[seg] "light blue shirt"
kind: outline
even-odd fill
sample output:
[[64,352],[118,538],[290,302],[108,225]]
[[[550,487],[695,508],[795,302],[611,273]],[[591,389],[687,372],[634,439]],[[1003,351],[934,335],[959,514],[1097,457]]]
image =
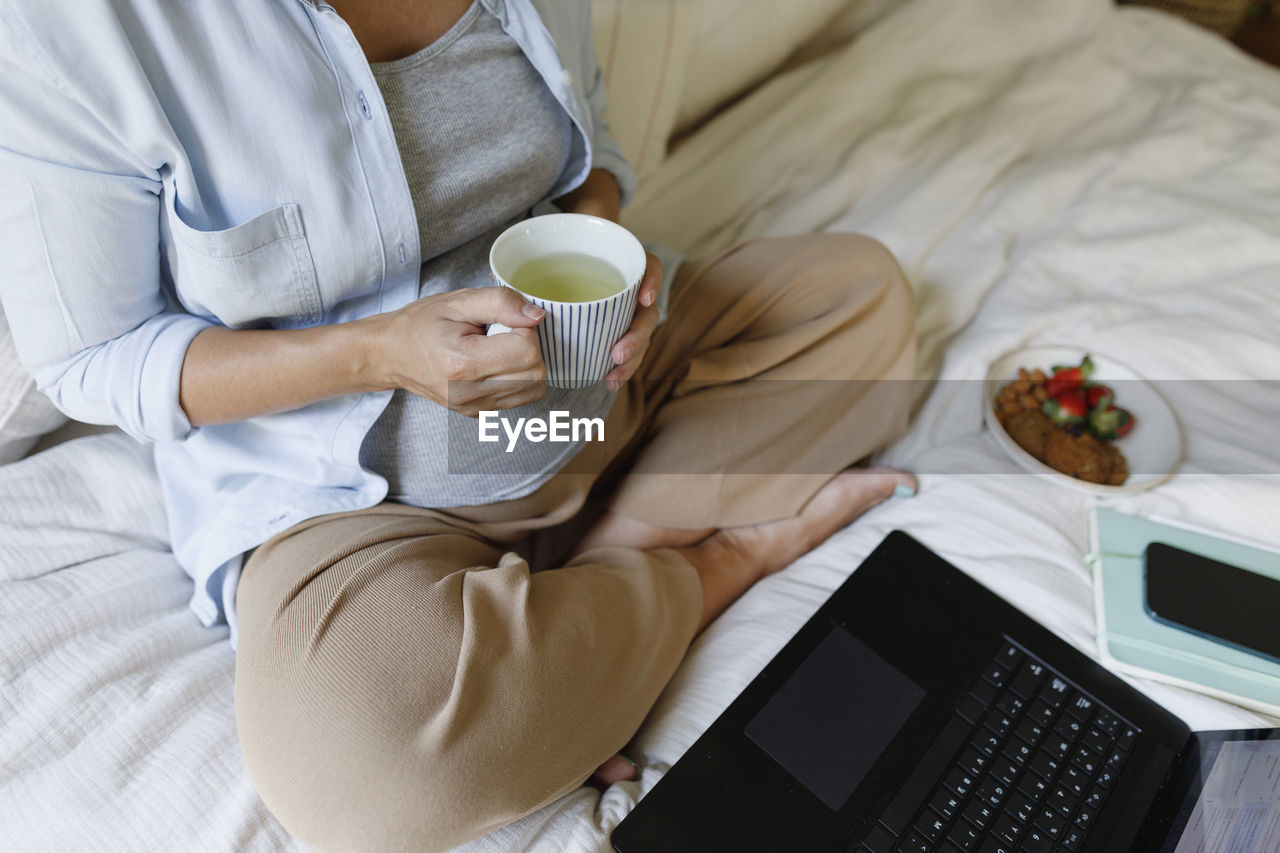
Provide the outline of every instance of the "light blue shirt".
[[[61,410],[83,422],[116,424],[140,440],[153,441],[174,552],[196,584],[191,607],[205,625],[228,619],[235,644],[234,595],[244,552],[310,516],[371,507],[385,498],[386,481],[358,465],[360,443],[387,403],[390,392],[345,396],[240,423],[192,428],[178,401],[180,371],[188,343],[208,326],[292,328],[343,322],[401,308],[417,297],[420,259],[417,220],[390,121],[365,55],[343,19],[319,0],[0,0],[0,293],[22,360]],[[568,161],[548,199],[577,188],[593,166],[610,170],[629,199],[636,180],[603,122],[604,91],[592,41],[588,0],[480,0],[521,48],[570,117],[575,130]]]

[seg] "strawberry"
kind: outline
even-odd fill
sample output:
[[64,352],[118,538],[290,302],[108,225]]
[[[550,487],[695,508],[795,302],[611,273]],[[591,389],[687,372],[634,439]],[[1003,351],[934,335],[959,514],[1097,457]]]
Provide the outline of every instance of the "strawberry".
[[1110,387],[1100,384],[1086,384],[1087,402],[1090,410],[1101,409],[1106,410],[1115,398],[1115,393]]
[[1093,371],[1093,365],[1090,357],[1086,354],[1080,365],[1071,367],[1056,365],[1051,368],[1052,374],[1046,383],[1046,393],[1051,398],[1056,398],[1064,392],[1082,387]]
[[1085,392],[1082,386],[1060,392],[1058,396],[1045,400],[1042,406],[1042,410],[1055,424],[1064,425],[1083,422],[1089,415],[1089,409]]
[[1122,438],[1132,431],[1136,423],[1136,419],[1129,411],[1117,407],[1116,410],[1124,414],[1121,422],[1116,431],[1116,438]]
[[1104,409],[1096,409],[1089,415],[1089,430],[1095,437],[1105,440],[1115,440],[1128,434],[1133,428],[1136,422],[1131,413],[1122,408],[1109,405]]

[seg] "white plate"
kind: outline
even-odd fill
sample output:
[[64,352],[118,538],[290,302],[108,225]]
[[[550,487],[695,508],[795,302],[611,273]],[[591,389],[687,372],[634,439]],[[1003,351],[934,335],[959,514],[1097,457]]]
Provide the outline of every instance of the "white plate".
[[[1184,455],[1184,439],[1176,415],[1155,387],[1124,365],[1094,351],[1062,346],[1040,346],[1007,353],[996,360],[988,371],[984,387],[984,421],[995,442],[1010,458],[1027,471],[1094,494],[1118,494],[1138,492],[1154,487],[1171,477]],[[1104,384],[1120,383],[1116,390],[1117,404],[1131,412],[1136,420],[1134,430],[1116,443],[1128,462],[1130,474],[1125,484],[1117,486],[1090,483],[1059,472],[1034,458],[1011,438],[996,418],[994,404],[1000,390],[1008,382],[1016,378],[1019,367],[1032,371],[1038,367],[1048,374],[1052,365],[1078,365],[1087,352],[1095,365],[1091,379]]]

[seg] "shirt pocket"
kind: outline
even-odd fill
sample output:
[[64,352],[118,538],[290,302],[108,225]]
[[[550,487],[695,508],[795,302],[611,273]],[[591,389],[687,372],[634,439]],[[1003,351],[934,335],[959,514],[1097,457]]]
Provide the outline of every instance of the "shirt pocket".
[[187,310],[233,328],[253,327],[292,328],[316,325],[324,315],[317,277],[298,204],[282,204],[229,229],[213,231],[200,230],[186,223],[178,213],[171,188],[166,188],[168,214],[173,246],[169,267],[177,296]]

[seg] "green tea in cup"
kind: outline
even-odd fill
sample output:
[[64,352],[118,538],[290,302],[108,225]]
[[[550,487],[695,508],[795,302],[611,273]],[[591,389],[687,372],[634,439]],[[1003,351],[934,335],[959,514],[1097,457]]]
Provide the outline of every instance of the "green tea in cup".
[[512,277],[510,284],[516,289],[530,296],[549,301],[575,303],[596,301],[617,294],[626,287],[626,282],[620,272],[610,263],[594,256],[573,252],[561,252],[534,258],[521,264]]
[[[536,326],[539,348],[547,373],[547,385],[559,388],[584,388],[601,381],[614,366],[611,349],[630,327],[637,304],[637,292],[647,266],[647,253],[637,238],[623,227],[606,219],[580,214],[562,213],[530,217],[511,226],[496,239],[490,249],[490,266],[496,283],[514,289],[547,313]],[[507,333],[513,330],[499,322],[490,322],[486,335]]]

